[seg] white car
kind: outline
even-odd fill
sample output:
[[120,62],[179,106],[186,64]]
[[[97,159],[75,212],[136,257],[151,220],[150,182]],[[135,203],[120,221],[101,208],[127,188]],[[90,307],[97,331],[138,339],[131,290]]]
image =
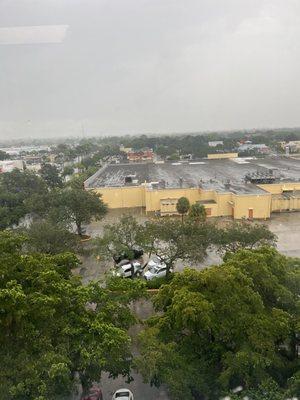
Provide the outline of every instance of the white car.
[[148,265],[149,269],[151,267],[162,266],[166,266],[164,262],[163,262],[159,256],[155,255],[149,260],[149,261],[147,265]]
[[165,265],[156,265],[158,266],[153,266],[149,268],[148,269],[145,273],[144,276],[146,280],[151,280],[155,278],[165,277],[167,269]]
[[123,277],[128,278],[132,277],[132,267],[133,265],[133,269],[134,275],[140,275],[142,272],[142,268],[141,263],[137,262],[138,261],[133,261],[133,262],[125,264],[120,266],[113,272],[115,276]]
[[112,400],[134,400],[134,397],[132,392],[128,389],[124,388],[125,389],[120,389],[115,392],[112,398]]
[[167,267],[165,263],[157,256],[155,256],[151,258],[151,259],[148,263],[148,269],[145,273],[144,276],[146,280],[151,280],[155,278],[165,277],[167,272]]

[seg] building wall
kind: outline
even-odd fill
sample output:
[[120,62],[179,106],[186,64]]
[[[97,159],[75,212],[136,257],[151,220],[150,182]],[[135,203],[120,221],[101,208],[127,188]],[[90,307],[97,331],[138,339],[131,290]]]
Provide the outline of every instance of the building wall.
[[271,205],[271,197],[270,193],[265,195],[233,195],[234,211],[234,219],[238,219],[249,218],[250,215],[249,210],[252,210],[254,220],[255,219],[266,219],[270,217]]
[[180,199],[178,198],[182,197],[187,197],[191,204],[192,204],[199,200],[200,200],[200,189],[196,188],[192,188],[182,189],[174,189],[152,190],[146,190],[145,194],[146,212],[156,211],[160,211],[160,204],[161,200],[169,198],[175,199],[174,198]]
[[236,219],[250,218],[252,215],[254,219],[265,219],[269,218],[272,211],[296,210],[300,210],[300,198],[294,198],[286,199],[279,197],[283,190],[300,190],[300,183],[292,183],[270,184],[259,185],[262,189],[266,190],[266,194],[254,195],[238,195],[231,193],[219,193],[211,190],[207,191],[200,188],[185,188],[152,190],[142,185],[133,187],[103,188],[95,189],[95,191],[101,194],[104,202],[111,208],[126,208],[145,207],[146,212],[160,211],[162,209],[161,205],[163,200],[170,199],[178,199],[184,196],[193,204],[198,201],[213,200],[216,202],[204,204],[209,216],[232,216]]
[[300,190],[300,182],[282,182],[284,183],[272,184],[261,184],[256,186],[258,186],[269,193],[274,194],[283,194],[281,193],[285,190]]
[[207,158],[210,159],[223,159],[236,158],[238,157],[238,153],[219,153],[215,154],[207,154]]
[[233,205],[232,207],[233,198],[233,194],[231,193],[216,193],[216,197],[215,200],[217,204],[217,215],[220,216],[232,216],[232,211]]
[[95,189],[95,192],[100,193],[102,196],[103,201],[107,204],[109,208],[126,208],[145,207],[145,188],[142,186],[135,186],[133,187],[103,188]]
[[288,198],[280,197],[273,197],[272,200],[271,210],[272,212],[276,212],[294,210],[300,210],[300,197],[292,197]]

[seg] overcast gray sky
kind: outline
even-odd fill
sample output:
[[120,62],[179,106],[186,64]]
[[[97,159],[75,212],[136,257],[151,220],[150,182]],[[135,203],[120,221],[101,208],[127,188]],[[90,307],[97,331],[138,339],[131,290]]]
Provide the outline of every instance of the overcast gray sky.
[[178,132],[248,128],[300,126],[300,0],[0,0],[0,138],[80,134],[82,124],[87,135],[159,132]]

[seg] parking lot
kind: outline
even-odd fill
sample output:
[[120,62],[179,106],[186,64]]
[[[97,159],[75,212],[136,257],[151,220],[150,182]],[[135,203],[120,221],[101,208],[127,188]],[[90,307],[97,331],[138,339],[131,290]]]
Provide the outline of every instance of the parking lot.
[[[271,220],[262,222],[267,224],[270,230],[278,236],[277,247],[280,252],[288,256],[295,257],[300,257],[300,212],[298,213],[291,213],[273,214]],[[105,375],[102,377],[101,386],[103,390],[105,400],[110,400],[114,391],[121,387],[127,387],[131,389],[135,396],[135,400],[143,399],[144,400],[169,400],[165,388],[158,389],[144,383],[142,378],[139,374],[133,373],[134,381],[128,385],[122,377],[114,380]],[[100,279],[109,267],[107,263],[97,261],[95,256],[83,258],[83,263],[80,272],[85,282],[94,279]],[[113,211],[108,214],[103,221],[94,222],[88,227],[87,232],[94,237],[102,233],[104,224],[116,222],[121,215],[120,211]],[[143,300],[135,304],[135,311],[141,319],[145,319],[151,314],[152,310],[151,302]],[[205,261],[197,267],[201,269],[207,266],[221,262],[220,257],[211,251]],[[141,210],[132,211],[140,221],[147,219],[141,212]],[[141,327],[136,325],[131,333],[134,338]],[[184,268],[184,264],[178,263],[177,270],[178,271]]]

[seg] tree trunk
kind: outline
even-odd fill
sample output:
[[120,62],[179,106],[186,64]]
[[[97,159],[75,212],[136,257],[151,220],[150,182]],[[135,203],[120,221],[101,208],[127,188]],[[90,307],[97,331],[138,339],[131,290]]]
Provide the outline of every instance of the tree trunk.
[[81,223],[80,222],[76,222],[76,226],[78,235],[81,236],[82,236],[82,230]]
[[79,374],[80,378],[80,382],[82,387],[82,392],[85,396],[87,394],[90,386],[90,382],[89,381],[86,377],[85,374],[81,373]]

